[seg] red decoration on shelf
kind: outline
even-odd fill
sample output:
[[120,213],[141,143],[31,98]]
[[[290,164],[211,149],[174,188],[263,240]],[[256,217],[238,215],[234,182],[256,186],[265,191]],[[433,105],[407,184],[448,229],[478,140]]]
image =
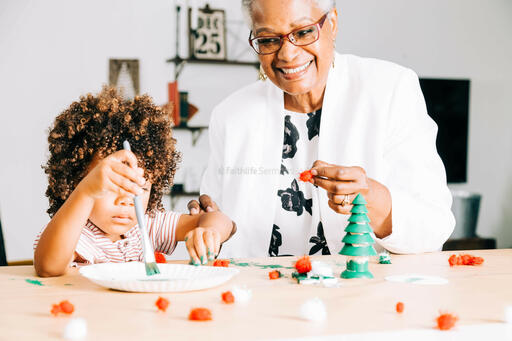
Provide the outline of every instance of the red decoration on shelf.
[[214,261],[213,266],[220,267],[228,267],[230,263],[231,262],[227,259],[218,259]]
[[235,300],[233,295],[230,290],[226,292],[222,293],[222,301],[227,304],[231,304],[234,303]]
[[444,313],[437,317],[437,325],[440,330],[448,330],[454,327],[457,321],[458,321],[458,317],[448,313]]
[[300,175],[300,180],[304,182],[309,182],[313,177],[311,170],[305,170],[307,171],[303,171]]
[[275,270],[268,273],[268,275],[270,280],[279,279],[282,275],[279,270]]
[[189,316],[189,320],[196,321],[205,321],[212,320],[212,315],[210,310],[206,308],[196,308],[191,310]]
[[159,311],[165,312],[170,304],[169,300],[165,298],[161,297],[159,297],[155,303]]
[[62,301],[58,304],[52,304],[51,313],[52,315],[56,316],[60,313],[68,314],[68,315],[73,313],[74,311],[74,305],[69,302],[68,300],[63,300],[65,301]]
[[399,313],[403,313],[404,309],[404,303],[402,302],[398,302],[396,305],[396,312]]
[[312,267],[311,262],[309,256],[305,256],[297,260],[296,264],[295,262],[295,267],[298,273],[303,274],[301,273],[306,273],[310,271],[311,271]]
[[461,265],[481,265],[484,261],[485,260],[481,257],[476,257],[468,254],[456,255],[454,254],[449,257],[448,261],[450,265],[450,266]]
[[166,259],[164,255],[165,254],[163,254],[159,252],[156,251],[154,252],[156,263],[166,263]]

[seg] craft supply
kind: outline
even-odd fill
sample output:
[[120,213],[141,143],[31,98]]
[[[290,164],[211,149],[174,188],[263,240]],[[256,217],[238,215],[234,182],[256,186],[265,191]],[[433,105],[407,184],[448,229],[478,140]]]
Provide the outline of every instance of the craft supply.
[[379,264],[391,264],[391,258],[389,253],[387,252],[382,252],[380,253],[379,254]]
[[441,330],[448,330],[454,327],[458,319],[458,317],[449,313],[443,313],[436,319],[437,323],[437,327]]
[[[146,274],[148,276],[154,275],[160,273],[159,269],[156,263],[155,258],[154,251],[152,247],[149,239],[148,232],[146,226],[142,203],[141,202],[139,196],[134,196],[134,203],[136,215],[139,227],[141,231],[142,237],[143,250],[145,266]],[[123,148],[126,150],[131,151],[129,142],[125,140],[123,143]]]
[[396,312],[399,313],[403,313],[404,309],[404,303],[402,302],[398,302],[396,305]]
[[512,306],[507,306],[505,309],[505,314],[504,312],[505,318],[505,322],[511,325],[512,325]]
[[315,298],[309,300],[302,304],[300,308],[300,317],[305,320],[317,322],[321,322],[326,320],[327,316],[327,311],[324,303],[320,299],[315,297]]
[[68,314],[69,315],[73,313],[74,311],[74,305],[69,302],[68,300],[63,300],[65,301],[62,301],[58,304],[52,304],[51,313],[52,315],[56,316],[60,313]]
[[180,292],[200,290],[214,287],[226,282],[241,271],[231,267],[218,267],[206,266],[198,267],[182,264],[159,264],[160,273],[152,276],[147,276],[145,272],[145,266],[143,262],[126,262],[124,263],[101,263],[84,266],[79,269],[80,274],[84,276],[93,282],[104,287],[122,291],[139,292]]
[[63,334],[63,338],[67,340],[81,340],[86,338],[87,334],[87,324],[85,319],[81,318],[74,318],[69,321],[65,327]]
[[301,181],[306,182],[310,182],[310,181],[313,177],[311,170],[306,170],[301,173],[299,177]]
[[312,262],[311,263],[311,268],[310,275],[313,276],[317,276],[325,278],[332,278],[334,277],[332,268],[330,266],[323,262],[319,261],[314,261]]
[[231,291],[227,291],[227,292],[222,293],[221,298],[222,296],[222,301],[227,304],[231,304],[235,302],[235,299]]
[[252,292],[251,290],[244,287],[241,287],[236,286],[232,287],[231,292],[234,297],[235,303],[239,304],[243,304],[247,303],[251,300],[252,296]]
[[170,304],[169,300],[165,298],[161,297],[159,297],[155,303],[159,311],[165,312]]
[[156,263],[166,263],[166,260],[165,255],[159,252],[155,251],[155,257]]
[[338,254],[347,256],[346,266],[346,270],[342,272],[340,276],[345,279],[366,278],[374,278],[368,267],[368,257],[377,255],[373,245],[375,242],[371,235],[372,230],[369,224],[370,220],[368,216],[367,202],[359,192],[352,202],[351,215],[348,220],[349,223],[345,229],[346,234],[342,240],[344,245]]
[[457,255],[454,254],[449,257],[448,261],[450,266],[461,265],[481,265],[484,261],[485,260],[481,257],[477,257],[467,254],[465,254]]
[[280,271],[279,270],[275,270],[268,273],[268,275],[270,280],[278,279],[283,276],[282,275]]
[[213,266],[220,267],[228,267],[230,263],[230,260],[228,259],[216,259],[213,264]]
[[212,315],[210,310],[206,308],[195,308],[190,311],[189,318],[189,320],[194,321],[207,321],[212,320]]
[[311,267],[311,262],[309,256],[303,256],[303,257],[298,259],[295,264],[295,267],[297,271],[299,274],[303,274],[308,272],[311,271],[312,265]]

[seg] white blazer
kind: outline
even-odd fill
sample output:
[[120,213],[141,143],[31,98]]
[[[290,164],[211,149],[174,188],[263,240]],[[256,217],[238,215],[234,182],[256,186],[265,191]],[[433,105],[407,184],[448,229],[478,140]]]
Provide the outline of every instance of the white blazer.
[[[335,67],[330,69],[323,102],[318,148],[318,159],[332,164],[364,167],[368,176],[387,186],[391,194],[392,206],[392,234],[376,242],[393,253],[419,253],[439,250],[453,230],[455,222],[451,209],[452,198],[446,183],[445,169],[436,149],[437,126],[428,115],[417,77],[413,71],[389,62],[346,55],[336,54]],[[210,148],[209,162],[201,184],[201,193],[209,195],[229,217],[237,223],[238,231],[222,248],[221,257],[267,257],[278,198],[277,194],[284,132],[284,100],[283,91],[268,80],[255,82],[233,93],[214,108],[209,128]],[[313,221],[322,220],[327,244],[333,254],[340,251],[348,216],[335,213],[329,206],[325,189],[315,188],[313,194]]]

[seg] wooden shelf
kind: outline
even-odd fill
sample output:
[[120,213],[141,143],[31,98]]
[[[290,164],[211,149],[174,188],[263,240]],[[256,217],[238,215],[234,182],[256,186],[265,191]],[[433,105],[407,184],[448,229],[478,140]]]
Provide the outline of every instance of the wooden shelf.
[[182,58],[177,56],[165,61],[169,63],[174,63],[176,67],[175,72],[175,79],[177,80],[185,64],[189,63],[192,64],[212,64],[220,65],[243,66],[251,66],[259,69],[260,64],[259,61],[252,62],[248,61],[223,60],[216,60],[198,59]]

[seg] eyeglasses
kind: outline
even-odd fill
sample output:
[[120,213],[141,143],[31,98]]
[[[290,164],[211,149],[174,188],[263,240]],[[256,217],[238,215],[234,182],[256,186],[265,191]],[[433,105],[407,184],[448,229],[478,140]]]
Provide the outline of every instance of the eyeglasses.
[[249,42],[251,46],[258,54],[263,55],[271,54],[277,52],[281,47],[285,37],[295,46],[305,46],[316,42],[319,38],[321,29],[329,13],[325,13],[317,22],[297,29],[287,34],[276,36],[264,36],[251,38],[252,34],[250,31]]

